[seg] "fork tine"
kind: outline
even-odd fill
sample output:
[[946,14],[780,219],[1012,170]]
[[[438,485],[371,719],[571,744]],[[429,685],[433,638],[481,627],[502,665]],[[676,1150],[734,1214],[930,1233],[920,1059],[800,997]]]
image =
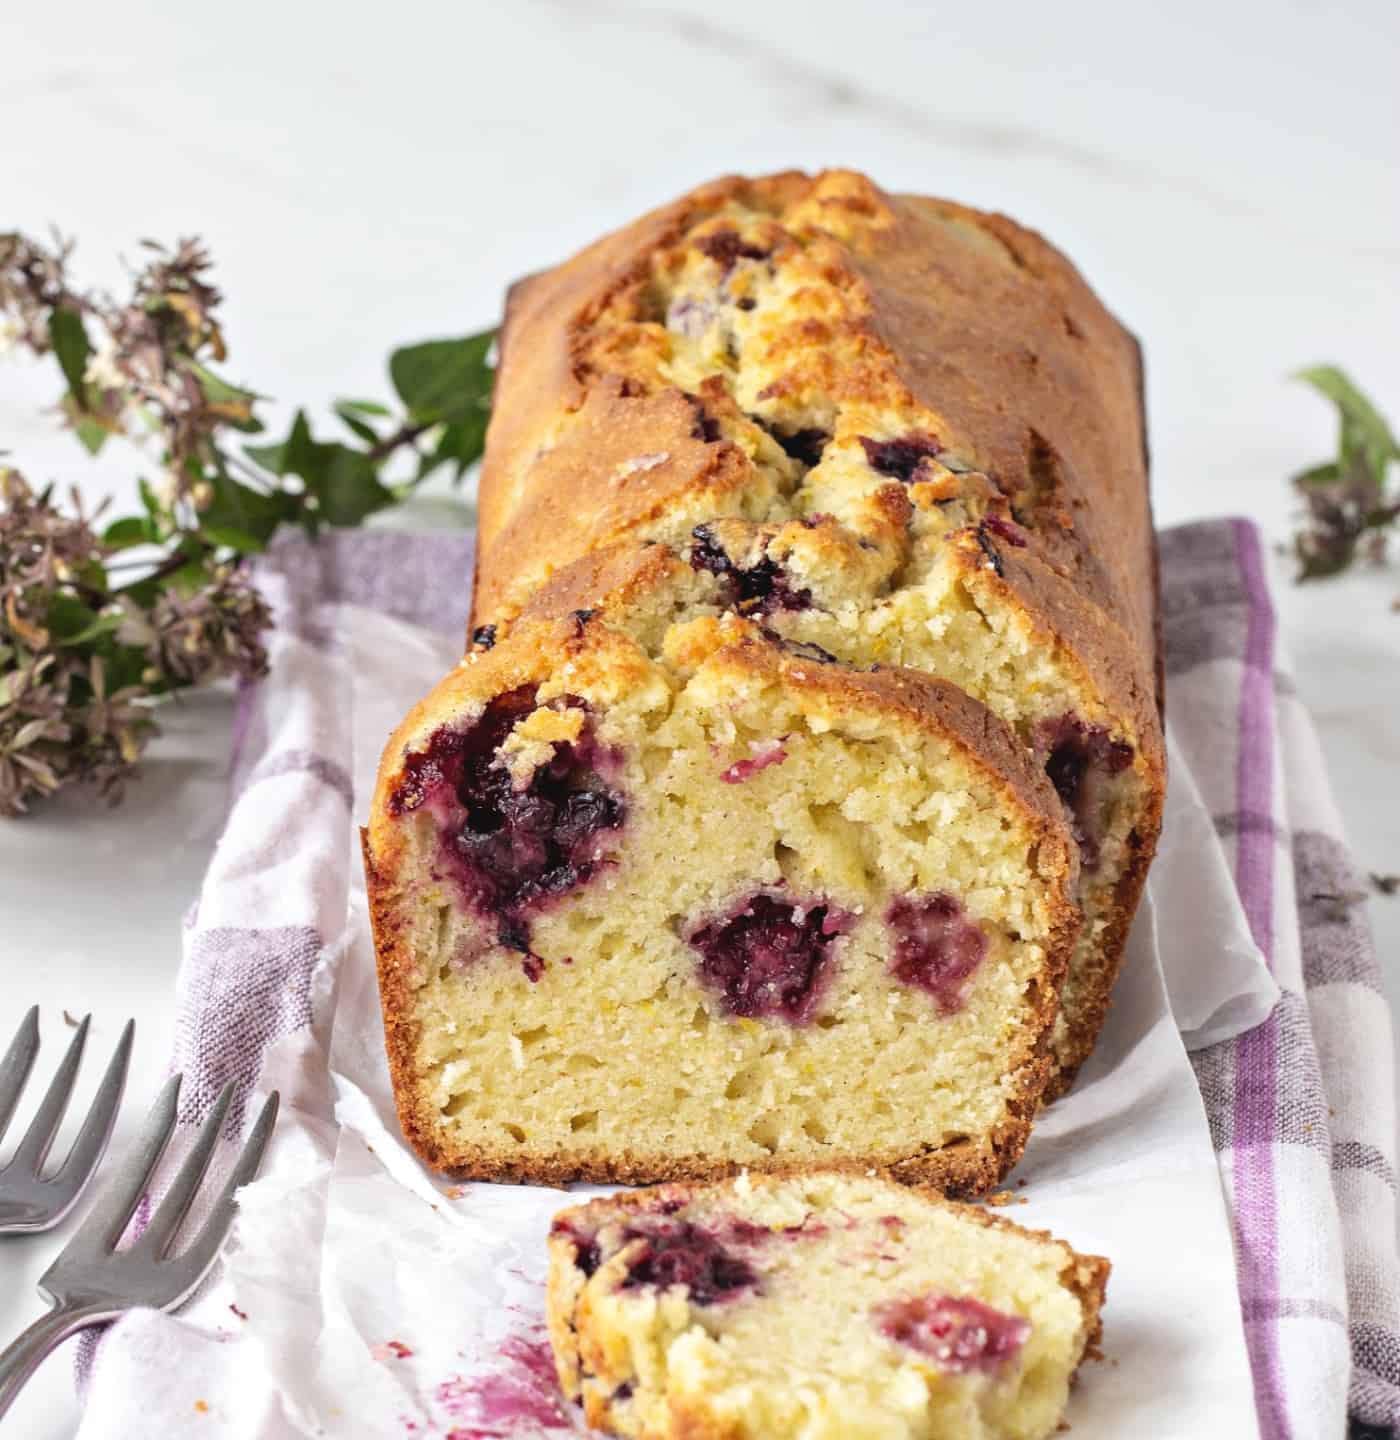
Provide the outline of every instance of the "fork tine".
[[147,1229],[133,1248],[133,1253],[141,1253],[158,1260],[164,1256],[184,1219],[207,1170],[233,1098],[234,1086],[231,1081],[224,1087]]
[[90,1014],[81,1021],[45,1095],[10,1163],[16,1169],[38,1177],[58,1129],[67,1110],[82,1058],[90,1023]]
[[21,1096],[39,1048],[39,1007],[36,1005],[29,1010],[13,1038],[0,1066],[0,1139],[2,1139]]
[[250,1133],[239,1158],[202,1229],[188,1250],[173,1261],[187,1270],[191,1287],[197,1283],[214,1263],[231,1227],[236,1211],[235,1192],[255,1178],[273,1131],[279,1105],[279,1092],[273,1091],[266,1100]]
[[97,1167],[109,1141],[119,1109],[126,1081],[134,1034],[134,1020],[128,1020],[78,1135],[53,1181],[76,1195]]
[[178,1073],[167,1081],[156,1101],[135,1144],[103,1187],[98,1199],[70,1243],[69,1250],[81,1248],[89,1252],[107,1253],[115,1247],[138,1204],[151,1175],[163,1154],[175,1126],[181,1077]]

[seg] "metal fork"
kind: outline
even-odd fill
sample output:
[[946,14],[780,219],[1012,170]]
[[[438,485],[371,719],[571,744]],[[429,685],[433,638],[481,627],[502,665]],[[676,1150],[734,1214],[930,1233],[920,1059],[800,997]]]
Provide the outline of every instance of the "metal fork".
[[269,1095],[230,1174],[202,1228],[182,1255],[168,1254],[205,1176],[232,1099],[233,1085],[225,1087],[141,1238],[123,1251],[116,1248],[174,1131],[181,1076],[166,1083],[135,1145],[103,1187],[91,1211],[52,1266],[40,1278],[38,1289],[53,1307],[0,1355],[0,1418],[41,1361],[62,1341],[79,1329],[109,1320],[134,1307],[173,1310],[192,1294],[216,1260],[236,1214],[235,1192],[254,1178],[270,1139],[278,1107],[278,1092]]
[[[74,1206],[99,1165],[111,1135],[123,1094],[132,1046],[134,1022],[128,1021],[79,1133],[60,1169],[47,1179],[41,1172],[69,1103],[83,1055],[90,1022],[89,1015],[81,1021],[45,1095],[12,1159],[0,1172],[0,1234],[46,1231],[59,1223]],[[0,1140],[4,1136],[25,1087],[40,1046],[37,1005],[27,1013],[0,1064]]]

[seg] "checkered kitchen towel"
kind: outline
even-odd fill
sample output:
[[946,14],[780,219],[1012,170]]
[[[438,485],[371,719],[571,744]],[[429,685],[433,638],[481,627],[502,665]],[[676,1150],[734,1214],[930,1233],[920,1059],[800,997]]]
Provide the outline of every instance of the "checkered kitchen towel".
[[[1315,735],[1282,665],[1260,538],[1249,522],[1228,520],[1189,525],[1162,534],[1162,570],[1168,699],[1178,740],[1231,858],[1244,911],[1284,996],[1266,1023],[1194,1056],[1233,1221],[1240,1292],[1263,1440],[1326,1436],[1346,1407],[1356,1434],[1389,1434],[1400,1421],[1400,1280],[1397,1276],[1395,1148],[1391,1024],[1362,910],[1346,899],[1361,888],[1343,842]],[[281,683],[245,697],[232,774],[235,806],[185,937],[176,1063],[185,1073],[184,1122],[197,1123],[227,1078],[250,1091],[269,1045],[314,1025],[315,963],[344,932],[352,783],[336,666],[354,665],[334,640],[336,607],[351,603],[458,636],[466,622],[471,537],[372,531],[328,534],[315,547],[298,538],[281,539],[260,562],[260,578],[279,615],[270,650]],[[302,899],[296,915],[284,913],[288,894],[314,898],[313,924]],[[236,890],[242,911],[225,914],[220,899]],[[247,929],[250,875],[259,928]],[[90,1413],[82,1435],[111,1433]],[[285,785],[295,779],[296,812],[286,813]],[[191,1368],[171,1362],[172,1386]]]
[[1239,1285],[1263,1440],[1310,1433],[1307,1417],[1326,1412],[1337,1336],[1349,1330],[1351,1361],[1348,1407],[1354,1432],[1391,1434],[1400,1422],[1400,1279],[1397,1273],[1393,1030],[1364,913],[1348,899],[1365,889],[1348,854],[1314,730],[1282,661],[1260,537],[1251,523],[1236,519],[1181,526],[1160,536],[1168,703],[1184,752],[1233,860],[1238,891],[1255,938],[1282,991],[1282,1001],[1265,1023],[1193,1057],[1233,1218]]

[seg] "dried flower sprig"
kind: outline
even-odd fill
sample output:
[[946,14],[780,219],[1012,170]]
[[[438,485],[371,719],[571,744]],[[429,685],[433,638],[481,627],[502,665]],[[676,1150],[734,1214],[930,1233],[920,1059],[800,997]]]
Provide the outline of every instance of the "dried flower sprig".
[[207,253],[196,239],[168,249],[152,244],[124,302],[77,288],[68,274],[72,246],[60,240],[48,246],[14,233],[0,235],[0,344],[56,359],[66,387],[60,408],[67,424],[94,456],[118,434],[134,442],[158,468],[154,479],[140,479],[143,513],[109,520],[100,531],[75,494],[68,509],[0,461],[0,815],[19,816],[37,799],[80,781],[114,800],[156,729],[153,711],[163,696],[222,677],[256,678],[268,663],[261,639],[271,617],[245,563],[283,524],[347,526],[402,500],[430,474],[450,466],[457,481],[481,455],[490,403],[492,331],[394,351],[388,366],[398,405],[339,400],[333,409],[350,438],[318,441],[301,410],[280,444],[235,444],[262,431],[257,392],[229,382],[215,369],[228,358]]
[[1300,581],[1332,575],[1347,569],[1359,555],[1377,564],[1385,560],[1388,537],[1400,515],[1400,493],[1388,484],[1389,466],[1400,459],[1400,443],[1378,410],[1343,370],[1333,366],[1316,366],[1301,372],[1296,376],[1335,403],[1340,423],[1337,458],[1296,474],[1291,481],[1305,501],[1305,522],[1294,538]]

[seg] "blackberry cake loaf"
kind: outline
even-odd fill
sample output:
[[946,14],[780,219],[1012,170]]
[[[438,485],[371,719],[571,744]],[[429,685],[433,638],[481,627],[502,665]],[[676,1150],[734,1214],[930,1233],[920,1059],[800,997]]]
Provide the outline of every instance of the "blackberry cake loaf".
[[1156,580],[1138,347],[1056,249],[1008,219],[935,200],[886,194],[857,173],[719,180],[688,195],[512,290],[507,309],[497,392],[482,481],[474,628],[499,636],[549,577],[585,553],[657,542],[721,581],[724,603],[782,635],[818,644],[845,663],[909,665],[952,680],[1011,724],[1061,794],[1081,849],[1080,901],[1086,918],[1053,1040],[1057,1091],[1067,1084],[1095,1041],[1157,838],[1164,791]]
[[470,1176],[638,1181],[860,1160],[961,1193],[985,1190],[1017,1159],[1049,1074],[1046,1044],[1079,919],[1075,905],[1076,849],[1052,786],[1004,724],[952,684],[914,671],[849,668],[721,607],[716,580],[656,548],[656,568],[616,610],[521,617],[508,638],[463,662],[412,714],[388,747],[365,846],[391,1065],[404,1131],[434,1166]]
[[1015,1162],[1036,1107],[1067,1084],[1097,1036],[1160,824],[1164,777],[1158,698],[1155,580],[1136,347],[1055,250],[1008,221],[940,202],[887,195],[858,175],[717,181],[512,291],[481,487],[479,552],[470,654],[389,741],[366,835],[366,862],[395,1092],[407,1134],[433,1164],[470,1175],[649,1180],[859,1161],[965,1193],[986,1187]]
[[557,1216],[550,1239],[549,1327],[561,1384],[595,1428],[643,1440],[700,1436],[730,1440],[1040,1440],[1059,1428],[1072,1377],[1097,1342],[1109,1263],[977,1210],[876,1178],[821,1173],[795,1178],[749,1177],[707,1186],[676,1184],[596,1200]]

